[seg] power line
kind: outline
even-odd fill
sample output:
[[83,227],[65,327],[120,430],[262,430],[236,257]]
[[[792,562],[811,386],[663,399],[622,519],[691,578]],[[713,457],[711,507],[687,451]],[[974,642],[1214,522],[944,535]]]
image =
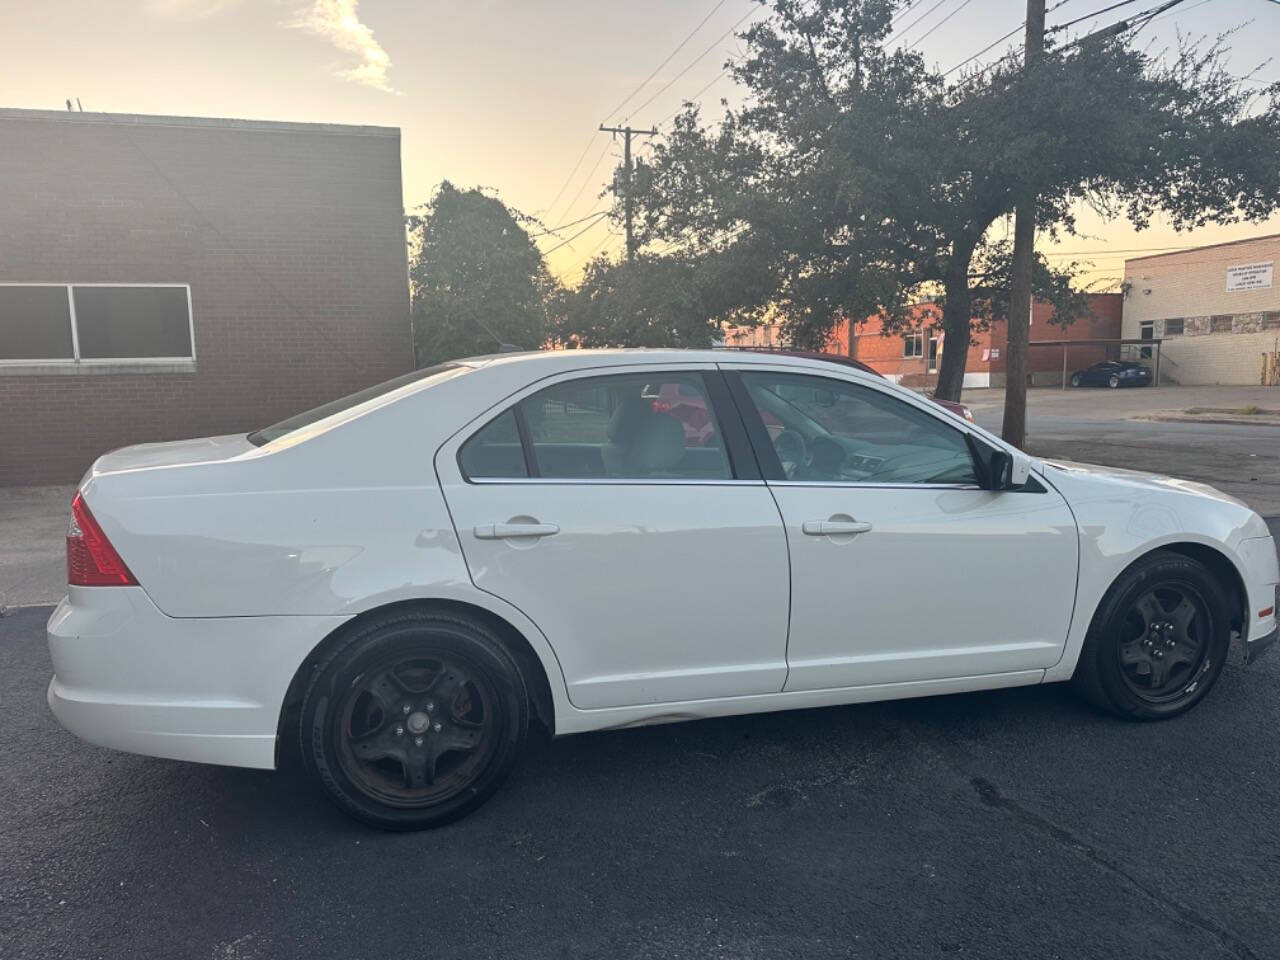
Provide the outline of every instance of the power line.
[[890,28],[904,17],[909,12],[919,4],[920,0],[910,0],[903,9],[894,15],[890,23]]
[[547,235],[554,234],[558,231],[585,221],[601,213],[607,213],[607,210],[594,212],[572,221],[567,222],[556,226],[547,228],[537,233],[530,234],[531,239]]
[[549,213],[561,197],[581,165],[597,135],[598,131],[593,131],[572,169],[556,194],[554,199],[549,203],[545,209]]
[[1001,37],[971,56],[952,67],[943,73],[942,76],[944,78],[965,66],[1021,31],[1026,23],[1020,23]]
[[[724,3],[727,0],[719,0],[709,12],[673,51],[648,77],[605,117],[612,116],[643,89],[664,66],[678,53]],[[549,213],[560,199],[578,171],[590,150],[598,131],[593,131],[574,165],[554,197],[545,209]]]
[[607,153],[612,141],[606,140],[603,147],[594,163],[580,185],[577,191],[562,212],[562,216],[568,216],[581,196],[587,185],[591,180]]
[[727,0],[718,0],[703,18],[663,61],[652,71],[650,75],[613,109],[604,116],[606,120],[616,114],[632,99],[680,52]]
[[699,55],[652,95],[642,104],[632,111],[632,115],[637,114],[648,106],[659,96],[685,75],[689,70],[711,52],[725,39],[729,36],[744,22],[755,13],[756,9],[752,8],[738,20]]
[[[1025,20],[1004,35],[972,56],[952,67],[942,74],[943,78],[960,69],[1024,29],[1025,25]],[[1021,44],[1017,50],[997,59],[979,71],[974,76],[980,76],[1004,60],[1022,50]],[[1048,8],[1046,13],[1052,13],[1072,0],[1061,0]]]
[[954,10],[928,30],[916,40],[909,44],[905,49],[909,51],[922,42],[929,36],[966,7],[973,0],[963,0],[963,2]]
[[695,102],[712,86],[729,73],[730,68],[726,67],[710,81],[694,94],[682,102],[681,106],[654,125],[660,127],[669,121],[682,111],[685,103]]
[[1054,26],[1047,29],[1046,33],[1052,33],[1059,32],[1072,26],[1078,23],[1093,19],[1103,14],[1122,7],[1138,2],[1138,0],[1120,0],[1120,2],[1115,3],[1087,15]]
[[597,216],[594,221],[568,238],[543,252],[543,256],[545,257],[567,245],[579,237],[598,226],[601,222],[605,222],[607,211]]
[[937,0],[937,2],[931,6],[923,13],[912,21],[908,26],[899,29],[892,34],[885,42],[886,46],[894,41],[899,39],[944,4],[949,0]]

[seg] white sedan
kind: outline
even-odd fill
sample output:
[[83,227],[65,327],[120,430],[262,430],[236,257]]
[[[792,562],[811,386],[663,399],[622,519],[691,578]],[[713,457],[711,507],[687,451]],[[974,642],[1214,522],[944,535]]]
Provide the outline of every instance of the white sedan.
[[438,825],[474,809],[497,789],[517,761],[532,722],[557,735],[705,717],[1071,681],[1096,705],[1128,719],[1153,720],[1181,714],[1210,692],[1236,634],[1249,661],[1276,639],[1277,552],[1264,522],[1245,505],[1208,487],[1176,479],[1036,460],[908,390],[847,366],[773,354],[621,350],[510,354],[466,360],[416,372],[254,433],[122,448],[97,460],[75,494],[68,544],[69,591],[47,625],[54,670],[47,700],[64,727],[94,744],[161,757],[268,769],[293,750],[341,809],[376,826],[401,829]]

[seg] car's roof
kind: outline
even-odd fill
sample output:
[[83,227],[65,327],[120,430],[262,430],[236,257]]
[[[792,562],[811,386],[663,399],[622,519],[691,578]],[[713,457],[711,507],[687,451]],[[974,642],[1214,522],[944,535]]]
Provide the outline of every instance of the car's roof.
[[[751,363],[793,365],[812,369],[815,365],[832,362],[818,356],[805,356],[781,352],[755,352],[742,350],[649,348],[594,348],[560,350],[509,352],[466,358],[455,362],[475,367],[490,367],[502,365],[527,365],[531,368],[545,368],[548,373],[555,370],[631,364],[691,363],[744,364]],[[845,369],[866,373],[862,365],[848,364]]]

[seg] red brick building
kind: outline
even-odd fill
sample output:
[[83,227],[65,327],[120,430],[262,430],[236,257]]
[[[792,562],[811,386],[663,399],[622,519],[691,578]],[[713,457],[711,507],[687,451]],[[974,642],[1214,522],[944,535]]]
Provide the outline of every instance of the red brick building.
[[[854,356],[886,376],[910,386],[928,387],[935,383],[941,353],[948,348],[941,327],[941,307],[927,301],[909,308],[917,329],[907,335],[884,335],[880,318],[873,316],[855,327],[853,352],[849,348],[849,325],[846,320],[837,327],[827,345],[828,351]],[[1064,329],[1051,323],[1053,309],[1048,303],[1033,304],[1030,342],[1116,339],[1120,337],[1123,296],[1118,293],[1089,294],[1089,313]],[[974,331],[969,343],[964,386],[971,388],[1004,385],[1007,332],[1005,323],[998,323],[983,331]],[[1028,366],[1033,383],[1061,383],[1062,347],[1034,347],[1029,351]],[[782,346],[779,329],[768,325],[754,328],[734,328],[726,333],[726,343],[733,346]],[[1075,370],[1108,357],[1115,349],[1102,344],[1081,343],[1067,348],[1068,367]]]
[[0,484],[74,482],[100,453],[127,443],[246,431],[413,368],[398,129],[390,128],[0,109]]

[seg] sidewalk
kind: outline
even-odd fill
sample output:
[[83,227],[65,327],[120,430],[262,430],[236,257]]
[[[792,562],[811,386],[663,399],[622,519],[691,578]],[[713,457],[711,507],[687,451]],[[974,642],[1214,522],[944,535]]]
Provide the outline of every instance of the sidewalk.
[[66,591],[65,540],[74,485],[37,487],[0,487],[0,608],[55,603]]

